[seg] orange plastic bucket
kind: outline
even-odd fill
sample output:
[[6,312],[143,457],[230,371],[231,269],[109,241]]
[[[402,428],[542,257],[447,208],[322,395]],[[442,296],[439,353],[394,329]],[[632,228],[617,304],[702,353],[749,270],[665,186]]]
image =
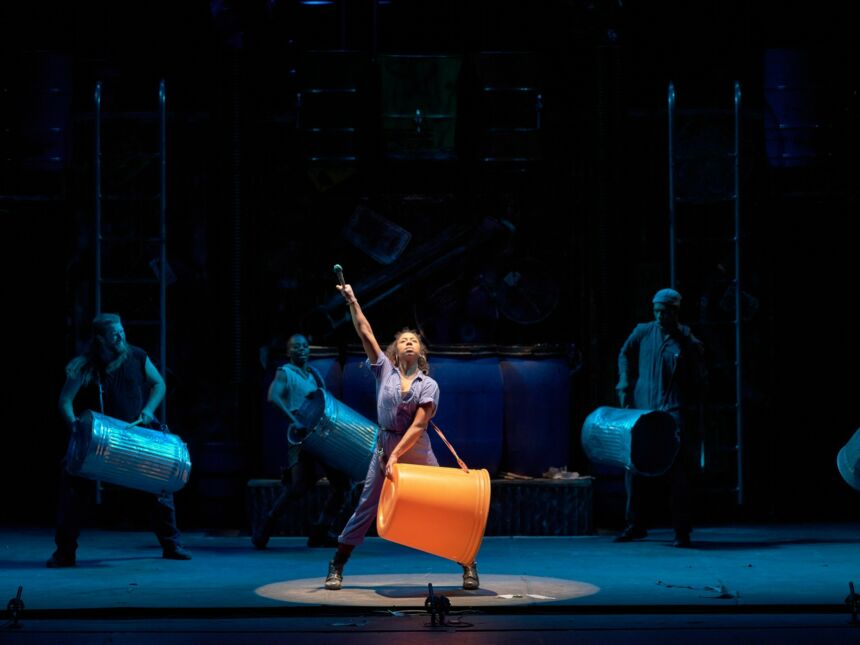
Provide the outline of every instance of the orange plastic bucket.
[[484,534],[489,511],[491,488],[489,474],[485,469],[466,471],[454,468],[397,463],[392,470],[392,478],[384,481],[377,513],[377,529],[379,537],[463,564],[472,564],[480,547]]

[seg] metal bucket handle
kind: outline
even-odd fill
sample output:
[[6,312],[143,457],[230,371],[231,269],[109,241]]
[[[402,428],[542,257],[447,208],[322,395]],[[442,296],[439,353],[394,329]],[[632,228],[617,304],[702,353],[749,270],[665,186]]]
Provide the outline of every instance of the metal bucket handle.
[[287,437],[288,443],[292,446],[302,445],[305,440],[306,440],[313,430],[299,424],[291,423],[287,430]]
[[153,419],[150,423],[152,427],[146,424],[140,419],[136,421],[129,424],[126,428],[131,428],[139,426],[155,430],[158,430],[166,434],[170,434],[169,428],[166,424],[161,422],[158,418],[153,415]]

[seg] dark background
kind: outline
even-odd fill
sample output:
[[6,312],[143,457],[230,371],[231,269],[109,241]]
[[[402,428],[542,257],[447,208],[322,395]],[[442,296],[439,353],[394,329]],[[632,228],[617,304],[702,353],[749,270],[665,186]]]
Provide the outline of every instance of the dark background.
[[[681,108],[716,114],[715,123],[731,112],[733,80],[743,87],[741,184],[743,289],[756,303],[744,326],[747,498],[740,509],[727,498],[698,512],[699,521],[857,519],[857,494],[839,477],[834,458],[860,424],[855,403],[858,313],[855,227],[858,129],[857,30],[847,3],[719,2],[392,2],[306,3],[281,1],[4,3],[2,20],[3,154],[2,202],[5,347],[3,398],[3,518],[49,526],[53,520],[57,466],[66,442],[55,407],[66,361],[79,349],[93,313],[93,90],[104,82],[104,111],[155,111],[159,79],[166,81],[168,108],[168,256],[175,278],[169,289],[168,394],[171,427],[188,441],[201,483],[178,495],[182,525],[242,527],[242,486],[261,464],[261,347],[279,347],[285,334],[302,329],[317,344],[344,350],[354,339],[349,325],[332,326],[319,311],[333,296],[332,264],[343,263],[349,282],[384,278],[401,288],[367,311],[380,337],[405,325],[423,325],[431,344],[565,344],[583,357],[571,384],[571,468],[590,470],[577,442],[580,422],[597,405],[612,404],[618,348],[635,323],[649,318],[652,292],[668,283],[667,146],[666,93],[671,80]],[[456,134],[444,159],[397,159],[386,155],[381,79],[386,54],[458,54]],[[311,82],[317,50],[351,50],[339,71],[360,89],[348,105],[357,161],[332,165],[307,162],[310,145],[297,130],[296,93]],[[541,127],[524,162],[486,163],[484,128],[492,117],[482,94],[482,52],[528,52],[525,68],[496,68],[496,82],[529,80],[542,89]],[[382,265],[343,234],[360,205],[411,232],[407,253],[429,243],[464,251],[449,257],[437,250],[419,264],[442,258],[431,270],[399,273],[398,264]],[[683,318],[694,323],[712,292],[718,265],[731,259],[717,243],[691,254],[680,287],[685,296]],[[725,169],[699,171],[687,187],[695,225],[726,218],[720,194]],[[533,279],[536,290],[558,295],[534,321],[500,297],[501,278],[514,268]],[[138,134],[125,132],[111,155],[129,178],[151,171],[134,154]],[[723,141],[717,126],[685,131],[691,150],[709,149]],[[606,525],[619,523],[617,488],[605,488],[597,518]],[[774,131],[775,111],[790,115],[797,132]],[[130,342],[146,344],[129,329]]]

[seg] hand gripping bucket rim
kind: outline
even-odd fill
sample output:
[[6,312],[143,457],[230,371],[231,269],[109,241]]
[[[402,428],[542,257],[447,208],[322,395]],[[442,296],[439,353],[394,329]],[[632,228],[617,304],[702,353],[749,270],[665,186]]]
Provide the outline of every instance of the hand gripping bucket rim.
[[464,471],[463,469],[402,463],[396,463],[392,470],[392,478],[384,481],[377,512],[377,529],[380,537],[463,564],[469,564],[474,561],[483,539],[489,512],[491,489],[489,474],[485,469]]

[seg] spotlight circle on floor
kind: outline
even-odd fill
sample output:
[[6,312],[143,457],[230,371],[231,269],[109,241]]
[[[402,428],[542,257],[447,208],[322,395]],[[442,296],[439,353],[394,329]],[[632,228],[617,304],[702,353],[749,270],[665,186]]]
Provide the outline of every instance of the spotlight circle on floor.
[[274,582],[257,588],[254,592],[260,596],[285,603],[342,606],[424,607],[428,589],[428,583],[432,583],[435,594],[447,596],[454,604],[499,607],[563,601],[594,595],[600,591],[599,587],[582,581],[534,576],[487,574],[480,574],[481,589],[474,591],[463,591],[461,575],[453,574],[405,574],[345,575],[342,590],[328,591],[323,586],[323,577]]

